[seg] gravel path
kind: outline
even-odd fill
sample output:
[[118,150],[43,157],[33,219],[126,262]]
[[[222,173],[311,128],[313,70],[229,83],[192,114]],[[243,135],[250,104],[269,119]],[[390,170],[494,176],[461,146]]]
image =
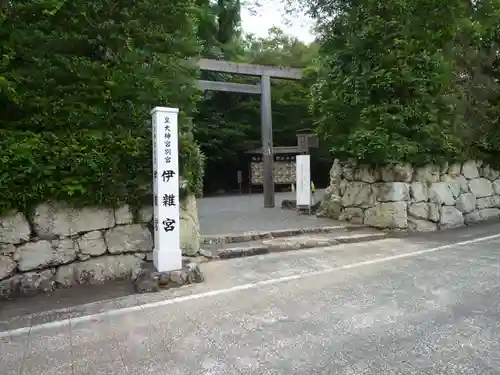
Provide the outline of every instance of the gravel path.
[[[306,228],[341,225],[341,222],[323,218],[317,218],[313,215],[298,215],[295,210],[281,209],[281,201],[284,199],[294,199],[294,193],[276,193],[276,208],[263,208],[263,194],[240,195],[217,197],[207,197],[198,200],[198,209],[201,233],[205,235],[232,233],[239,233],[251,231],[278,230],[296,228]],[[317,196],[321,197],[324,191],[316,191]]]

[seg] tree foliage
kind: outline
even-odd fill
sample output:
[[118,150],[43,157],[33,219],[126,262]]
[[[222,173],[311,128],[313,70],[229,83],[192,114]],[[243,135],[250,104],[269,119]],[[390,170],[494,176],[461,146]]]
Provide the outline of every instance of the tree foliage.
[[[150,199],[151,153],[149,111],[153,105],[166,105],[181,108],[181,169],[192,191],[199,192],[204,181],[208,191],[220,188],[228,189],[235,181],[235,171],[242,168],[241,153],[260,144],[260,101],[258,96],[229,93],[209,93],[202,102],[192,82],[196,78],[246,82],[255,81],[217,73],[195,71],[182,62],[192,56],[283,66],[310,68],[319,48],[316,44],[309,46],[285,35],[278,29],[272,30],[268,39],[242,35],[240,24],[240,0],[179,0],[157,3],[146,0],[131,2],[104,0],[91,2],[59,0],[20,0],[13,2],[3,2],[0,15],[0,148],[0,210],[12,207],[26,208],[26,205],[49,199],[58,199],[80,204],[133,202]],[[273,119],[276,145],[294,145],[296,130],[313,126],[308,111],[308,94],[311,80],[300,82],[273,81]],[[203,182],[203,163],[205,159],[207,172]],[[198,141],[205,156],[199,152]]]
[[[207,93],[207,97],[198,106],[198,112],[195,117],[195,135],[207,157],[205,184],[207,192],[222,189],[237,188],[236,171],[243,169],[248,161],[244,156],[245,151],[259,147],[261,143],[261,126],[260,99],[259,95],[219,92]],[[311,84],[314,80],[314,59],[318,54],[319,45],[314,43],[309,45],[285,34],[278,28],[272,28],[267,38],[260,38],[253,35],[246,35],[236,39],[238,43],[233,43],[230,49],[233,61],[257,64],[293,67],[303,69],[307,78],[300,82],[272,79],[272,98],[273,134],[274,144],[278,146],[296,146],[296,131],[313,128],[313,120],[309,113],[309,92]],[[325,148],[314,153],[314,177],[318,176],[317,183],[324,175],[326,179],[330,161]],[[258,78],[244,78],[227,75],[220,75],[212,79],[246,83],[258,83]]]
[[499,58],[500,38],[500,0],[486,0],[467,4],[467,15],[464,19],[460,34],[454,46],[454,57],[456,64],[456,73],[455,83],[460,93],[460,99],[459,106],[461,114],[468,126],[465,138],[471,140],[471,145],[479,154],[483,158],[500,166],[500,126],[499,122],[500,114],[500,62]]
[[311,109],[315,118],[318,132],[329,145],[335,156],[376,164],[406,161],[418,164],[476,157],[486,159],[498,159],[498,48],[499,2],[495,0],[479,1],[472,3],[467,0],[440,1],[420,0],[392,0],[381,2],[373,0],[308,0],[309,12],[316,18],[321,41],[319,79],[313,87]]
[[200,50],[195,28],[198,22],[194,1],[178,0],[158,3],[147,0],[129,2],[110,0],[87,1],[41,0],[17,0],[4,4],[0,21],[1,58],[0,63],[0,210],[12,207],[22,208],[49,199],[65,199],[75,203],[98,203],[137,202],[151,194],[151,135],[149,110],[157,104],[181,108],[181,171],[188,179],[190,190],[199,191],[203,172],[201,156],[191,134],[191,116],[197,96],[192,82],[198,73],[183,62],[186,57],[195,56]]
[[105,0],[89,2],[79,1],[39,1],[21,0],[12,3],[7,10],[7,16],[0,29],[3,50],[7,51],[8,63],[4,70],[3,76],[14,85],[19,100],[18,104],[7,103],[0,116],[0,126],[5,129],[58,131],[70,127],[77,129],[105,129],[142,127],[153,103],[163,103],[182,108],[187,114],[193,110],[193,97],[192,80],[196,75],[196,71],[188,71],[180,58],[196,55],[197,51],[197,41],[193,32],[194,20],[189,0],[167,2],[154,6],[150,0],[135,1],[126,7],[118,1]]
[[419,0],[415,1],[391,0],[382,3],[374,0],[354,1],[338,1],[337,14],[328,25],[323,25],[324,37],[322,48],[323,75],[314,87],[313,108],[317,119],[318,131],[331,146],[334,154],[343,157],[353,157],[365,162],[378,163],[396,162],[403,160],[414,162],[428,162],[439,159],[446,160],[464,152],[462,141],[456,132],[460,126],[460,119],[454,107],[454,89],[452,84],[453,62],[447,56],[449,44],[454,41],[462,14],[460,0],[450,2]]

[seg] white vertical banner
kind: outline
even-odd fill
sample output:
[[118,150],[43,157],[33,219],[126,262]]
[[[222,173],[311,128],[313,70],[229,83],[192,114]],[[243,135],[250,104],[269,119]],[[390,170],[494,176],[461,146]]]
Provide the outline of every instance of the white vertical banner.
[[310,155],[297,155],[296,158],[296,207],[304,206],[311,207],[311,194],[310,161]]
[[179,186],[179,163],[178,140],[178,108],[155,107],[151,112],[152,118],[153,146],[153,190],[154,196],[153,200],[154,210],[154,252],[153,260],[157,271],[162,272],[182,269],[182,252],[180,246],[180,215]]

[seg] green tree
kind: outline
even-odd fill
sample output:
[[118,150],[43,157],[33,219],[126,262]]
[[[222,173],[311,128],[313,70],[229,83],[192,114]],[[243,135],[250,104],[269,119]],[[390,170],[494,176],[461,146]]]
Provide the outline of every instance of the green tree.
[[[207,170],[205,182],[208,191],[220,189],[237,188],[236,179],[236,171],[243,168],[245,162],[244,151],[260,146],[261,140],[260,96],[256,95],[220,92],[210,94],[206,100],[201,103],[195,119],[196,125],[195,133],[207,158]],[[306,77],[302,82],[279,80],[272,80],[272,99],[274,144],[280,146],[292,146],[296,144],[296,131],[313,127],[313,122],[308,110],[310,85],[314,81],[315,71],[314,59],[317,55],[319,45],[315,43],[309,45],[287,35],[279,28],[270,29],[268,38],[258,38],[250,34],[241,38],[239,47],[234,49],[233,61],[267,65],[286,66],[304,69]],[[327,165],[330,161],[325,149],[314,152],[314,165],[317,169],[312,172],[317,176],[327,176]],[[258,78],[222,76],[220,80],[230,80],[245,83],[258,83]]]
[[[197,34],[202,46],[201,56],[207,58],[232,60],[238,48],[240,39],[240,0],[197,0],[197,5],[200,22],[198,23]],[[194,119],[195,125],[195,136],[200,142],[202,150],[207,157],[205,185],[209,184],[215,180],[214,175],[217,176],[217,166],[220,161],[220,156],[225,147],[225,139],[221,139],[219,129],[224,129],[226,133],[230,133],[233,138],[237,137],[238,132],[231,132],[225,121],[225,114],[212,104],[226,99],[230,100],[234,99],[225,93],[218,93],[206,92],[204,101],[199,103]],[[206,80],[218,80],[223,81],[229,79],[229,75],[213,72],[202,72],[200,78]],[[227,153],[227,158],[230,163],[231,154]]]
[[199,17],[197,32],[198,37],[202,44],[202,56],[209,58],[224,59],[233,59],[234,49],[238,46],[240,34],[240,11],[241,6],[239,0],[196,0]]
[[466,138],[473,140],[472,144],[478,152],[479,156],[499,166],[500,160],[500,126],[499,122],[500,114],[500,69],[499,51],[500,47],[500,2],[496,0],[483,0],[473,3],[466,3],[466,13],[453,49],[456,68],[455,82],[461,95],[457,107],[465,120],[467,127]]
[[382,3],[370,0],[310,0],[304,1],[284,0],[290,13],[305,12],[314,18],[321,48],[316,83],[313,88],[311,108],[319,133],[329,144],[335,156],[352,158],[372,163],[403,161],[421,163],[475,157],[500,166],[500,88],[499,84],[500,0],[457,0],[450,2],[424,0],[391,0]]
[[177,106],[189,113],[193,107],[192,79],[196,77],[196,70],[189,71],[183,66],[181,57],[195,56],[198,51],[197,41],[192,31],[195,20],[190,9],[190,2],[183,0],[154,4],[148,0],[140,0],[126,6],[115,1],[105,0],[90,2],[78,1],[34,1],[21,0],[9,3],[0,31],[2,50],[8,51],[9,58],[3,72],[4,77],[15,85],[20,104],[0,108],[0,128],[21,130],[59,130],[69,128],[92,129],[135,128],[146,120],[149,109],[156,103]]
[[129,2],[110,0],[85,1],[43,0],[17,0],[4,3],[0,26],[1,55],[0,74],[12,95],[0,95],[0,210],[11,207],[24,207],[49,199],[59,199],[81,204],[96,203],[114,204],[125,201],[133,203],[151,196],[151,135],[149,110],[156,105],[181,107],[181,171],[192,190],[199,190],[202,176],[202,158],[192,135],[190,118],[198,96],[193,84],[198,72],[186,65],[185,58],[198,55],[200,45],[195,33],[198,20],[194,0],[176,0],[158,3],[148,0]]

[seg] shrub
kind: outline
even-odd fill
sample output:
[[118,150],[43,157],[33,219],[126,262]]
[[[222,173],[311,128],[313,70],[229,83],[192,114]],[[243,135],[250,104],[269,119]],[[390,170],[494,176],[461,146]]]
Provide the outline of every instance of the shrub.
[[[8,131],[0,131],[0,212],[13,208],[24,210],[35,204],[49,200],[66,201],[78,206],[99,204],[115,206],[121,203],[128,203],[134,206],[152,201],[152,156],[150,132],[127,131],[113,132],[91,131],[68,132],[57,134],[49,132],[40,133]],[[183,135],[180,139],[180,154],[181,174],[187,178],[189,192],[200,193],[200,181],[203,175],[203,158],[196,143]]]
[[[326,17],[323,26],[322,67],[320,77],[312,92],[312,108],[317,118],[318,132],[328,144],[336,157],[345,158],[354,158],[367,163],[380,164],[404,161],[417,164],[447,161],[466,156],[469,150],[467,137],[463,134],[463,119],[457,109],[457,91],[454,85],[455,68],[450,47],[456,38],[463,15],[463,1],[391,0],[381,2],[376,0],[354,1],[335,1],[324,6],[323,12],[330,11],[333,17]],[[316,4],[327,4],[312,0]]]
[[85,1],[81,0],[17,0],[4,4],[0,17],[0,39],[2,43],[0,57],[0,213],[10,208],[28,209],[30,205],[51,199],[62,200],[74,205],[97,204],[113,205],[126,202],[134,204],[151,198],[152,177],[150,111],[154,105],[180,108],[180,168],[190,191],[198,194],[203,173],[203,158],[193,137],[190,118],[198,95],[193,83],[198,71],[185,65],[184,59],[199,53],[193,0],[177,0],[160,2],[149,0],[138,0],[118,5],[114,0]]

